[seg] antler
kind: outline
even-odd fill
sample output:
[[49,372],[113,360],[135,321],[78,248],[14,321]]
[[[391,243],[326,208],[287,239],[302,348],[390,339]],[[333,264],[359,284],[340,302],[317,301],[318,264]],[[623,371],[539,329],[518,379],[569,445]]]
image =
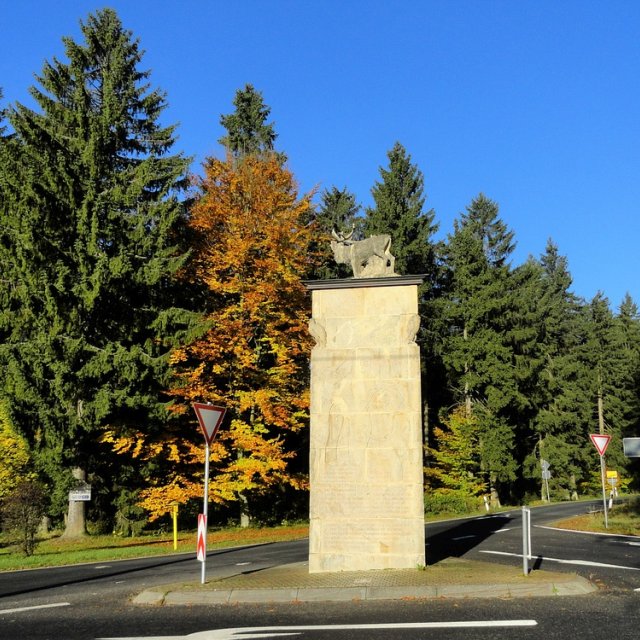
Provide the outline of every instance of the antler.
[[351,238],[354,232],[355,228],[355,223],[350,232],[346,235],[341,232],[337,231],[335,227],[333,227],[332,232],[332,237],[336,240],[340,242],[348,242]]

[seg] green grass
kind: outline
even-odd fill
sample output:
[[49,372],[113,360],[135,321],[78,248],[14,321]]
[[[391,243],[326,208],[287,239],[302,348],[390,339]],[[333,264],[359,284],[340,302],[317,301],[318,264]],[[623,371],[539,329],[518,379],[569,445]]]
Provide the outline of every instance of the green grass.
[[602,511],[591,514],[586,514],[566,519],[555,523],[556,527],[581,531],[586,531],[616,534],[640,536],[640,498],[636,497],[629,501],[621,504],[615,505],[608,513],[608,528],[605,528],[604,515]]
[[[126,538],[108,535],[90,535],[77,539],[70,540],[55,536],[40,540],[33,556],[24,557],[17,546],[9,544],[4,538],[0,538],[0,571],[58,566],[91,562],[109,561],[147,556],[159,556],[177,553],[196,553],[196,531],[192,532],[179,532],[177,550],[174,550],[173,534],[159,536],[149,535]],[[228,528],[217,531],[210,531],[208,537],[208,549],[293,540],[308,537],[308,525],[292,525],[269,528]]]

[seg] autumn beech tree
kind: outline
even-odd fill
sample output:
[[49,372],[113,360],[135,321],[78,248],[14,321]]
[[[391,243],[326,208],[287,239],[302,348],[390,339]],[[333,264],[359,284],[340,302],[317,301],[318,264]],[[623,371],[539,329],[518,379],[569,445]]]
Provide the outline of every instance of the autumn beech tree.
[[[300,277],[308,270],[309,225],[310,195],[299,197],[292,174],[283,167],[276,153],[266,152],[239,157],[229,154],[225,160],[208,159],[200,185],[200,195],[193,207],[189,223],[195,239],[191,267],[183,276],[203,286],[208,294],[207,310],[203,313],[201,336],[173,352],[171,362],[177,382],[171,393],[174,398],[173,411],[192,423],[191,445],[182,442],[146,443],[142,446],[120,442],[116,445],[148,458],[152,448],[165,457],[173,455],[176,461],[143,492],[143,505],[154,515],[165,511],[170,499],[184,500],[202,495],[203,440],[195,425],[191,407],[192,402],[210,402],[228,407],[225,423],[211,449],[210,499],[217,504],[239,503],[242,521],[246,524],[254,500],[279,487],[304,488],[306,479],[289,468],[302,445],[301,432],[307,424],[308,404],[308,358],[311,346],[307,328],[309,318],[308,297]],[[188,455],[178,456],[178,448]]]

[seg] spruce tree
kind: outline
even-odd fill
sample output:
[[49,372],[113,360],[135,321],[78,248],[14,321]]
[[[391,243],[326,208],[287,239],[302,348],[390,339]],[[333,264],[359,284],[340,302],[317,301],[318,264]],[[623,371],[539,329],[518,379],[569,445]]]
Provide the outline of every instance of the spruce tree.
[[315,266],[309,276],[310,279],[346,278],[351,275],[350,268],[346,265],[336,264],[330,245],[333,229],[344,233],[353,231],[353,240],[362,239],[362,218],[358,217],[360,206],[356,201],[356,197],[345,188],[339,189],[334,186],[329,190],[325,190],[321,195],[321,202],[315,213],[314,220],[315,238],[311,245],[310,250],[314,255]]
[[[134,428],[160,429],[166,417],[162,393],[167,381],[167,358],[183,315],[175,305],[173,276],[184,263],[184,251],[179,247],[185,210],[178,197],[186,185],[187,158],[169,153],[174,143],[174,127],[161,125],[159,119],[167,104],[163,92],[150,89],[149,72],[140,69],[142,54],[138,43],[111,8],[91,14],[81,26],[83,42],[63,38],[67,60],[46,62],[31,93],[40,111],[19,104],[8,113],[14,135],[10,176],[3,187],[2,224],[10,244],[3,247],[12,287],[0,320],[0,365],[3,393],[9,401],[12,418],[33,447],[37,463],[53,483],[53,494],[60,508],[75,474],[108,489],[106,450],[99,441],[106,426],[124,431]],[[84,529],[84,513],[70,512],[67,533],[80,534]]]
[[[624,356],[624,374],[622,378],[620,391],[623,403],[622,414],[620,422],[620,430],[622,437],[637,437],[640,432],[640,315],[638,307],[629,294],[626,294],[620,306],[619,311],[614,320],[617,347]],[[625,459],[626,470],[634,476],[636,487],[640,477],[640,467],[637,459]]]
[[464,406],[467,416],[475,415],[479,426],[483,469],[490,483],[493,501],[497,501],[499,486],[507,487],[516,478],[515,441],[516,435],[512,415],[513,406],[519,401],[519,388],[513,365],[514,353],[509,321],[514,311],[513,280],[508,261],[513,247],[513,234],[500,219],[497,204],[480,194],[454,224],[454,232],[449,236],[446,250],[447,284],[443,308],[443,320],[446,326],[442,351],[451,386],[455,391],[454,401]]
[[423,405],[424,422],[423,427],[425,443],[429,440],[429,431],[433,415],[443,401],[437,381],[442,371],[441,358],[435,338],[439,318],[437,306],[433,302],[438,285],[437,255],[442,247],[432,239],[438,228],[433,209],[425,210],[424,177],[417,165],[413,164],[410,156],[402,144],[397,141],[388,153],[388,167],[379,169],[381,180],[375,183],[371,191],[375,206],[367,208],[364,225],[364,235],[387,234],[391,236],[391,251],[395,258],[395,272],[402,275],[417,274],[424,275],[424,283],[419,289],[419,312],[422,319],[420,331],[417,340],[422,351]]
[[530,443],[527,464],[528,473],[538,484],[541,476],[540,462],[542,458],[550,463],[552,472],[551,487],[563,497],[576,497],[579,484],[585,479],[585,449],[584,445],[585,427],[589,414],[581,383],[581,365],[576,351],[581,339],[580,301],[571,291],[572,280],[566,257],[560,255],[556,244],[550,239],[539,262],[541,269],[541,291],[538,297],[538,307],[540,312],[537,349],[542,365],[538,373],[535,394],[536,412],[532,422],[536,441]]
[[607,450],[607,459],[612,468],[620,468],[624,463],[622,452],[622,432],[626,425],[625,414],[632,402],[628,394],[633,390],[633,351],[624,348],[625,336],[618,326],[606,296],[600,292],[584,308],[585,331],[584,340],[578,351],[583,366],[582,377],[588,405],[591,410],[588,433],[607,433],[613,437],[612,442]]
[[422,172],[411,162],[411,157],[400,143],[396,142],[387,155],[389,161],[388,168],[379,168],[381,180],[375,184],[371,191],[375,206],[366,208],[365,235],[387,233],[391,235],[392,241],[391,250],[396,259],[395,264],[396,272],[402,274],[428,274],[427,282],[431,281],[435,271],[435,248],[432,238],[438,227],[433,209],[425,210],[424,179]]
[[218,140],[235,158],[262,152],[269,152],[274,150],[274,144],[277,137],[273,123],[266,123],[271,111],[269,107],[264,104],[262,93],[256,90],[251,84],[247,84],[243,89],[237,91],[233,103],[235,109],[233,113],[221,116],[220,123],[227,130],[227,134]]
[[627,372],[624,374],[626,399],[624,403],[624,420],[621,426],[624,436],[633,436],[639,431],[640,423],[640,312],[637,305],[627,292],[619,308],[619,311],[615,318],[616,343],[623,354]]

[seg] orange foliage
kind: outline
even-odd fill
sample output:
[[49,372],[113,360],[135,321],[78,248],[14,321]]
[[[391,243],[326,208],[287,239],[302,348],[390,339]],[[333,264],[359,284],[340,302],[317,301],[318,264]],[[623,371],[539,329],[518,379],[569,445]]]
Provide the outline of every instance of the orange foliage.
[[[227,416],[212,449],[210,499],[222,503],[283,483],[304,489],[306,480],[289,473],[288,464],[295,454],[296,434],[306,426],[309,399],[307,366],[311,343],[307,328],[309,317],[309,299],[300,277],[308,270],[310,229],[305,223],[310,207],[310,194],[300,199],[291,173],[281,165],[276,156],[254,155],[239,159],[210,159],[205,166],[206,174],[200,183],[201,195],[192,209],[190,225],[197,238],[190,275],[208,288],[210,307],[203,318],[207,331],[199,339],[174,351],[170,361],[178,382],[171,392],[174,398],[173,412],[180,414],[191,413],[190,403],[208,401],[228,408]],[[187,497],[201,496],[203,438],[194,425],[192,450],[186,452],[190,460],[181,459],[180,471],[156,480],[143,492],[142,504],[155,518],[168,510],[168,503],[175,499],[183,503]],[[176,442],[150,443],[141,434],[129,441],[112,441],[113,446],[134,456],[170,458],[178,453]]]

